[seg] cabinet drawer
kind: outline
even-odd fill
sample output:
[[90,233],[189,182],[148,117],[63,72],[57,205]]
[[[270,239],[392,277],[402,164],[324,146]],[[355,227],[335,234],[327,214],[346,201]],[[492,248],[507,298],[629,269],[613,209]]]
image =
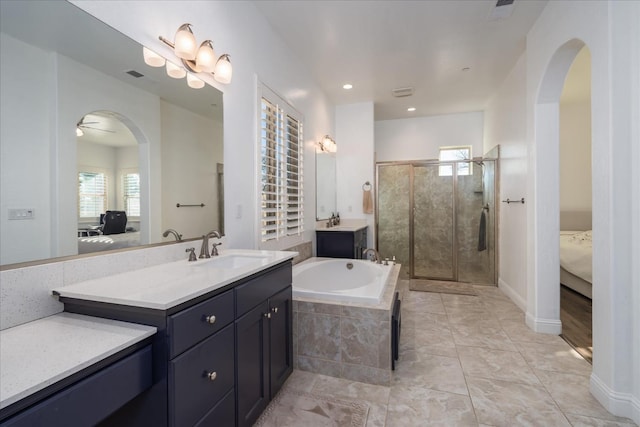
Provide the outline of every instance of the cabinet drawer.
[[215,407],[208,412],[196,425],[195,427],[203,427],[218,426],[223,427],[230,426],[234,426],[235,422],[235,391],[233,388],[222,400],[217,403]]
[[277,269],[251,280],[246,283],[235,288],[236,296],[236,312],[238,318],[254,307],[263,302],[272,295],[291,285],[292,281],[292,268],[291,263],[287,263]]
[[[169,402],[170,426],[192,426],[206,414],[234,385],[234,325],[229,325],[216,334],[182,354],[170,362],[169,371]],[[207,374],[215,372],[215,379],[211,380]]]
[[105,418],[151,386],[152,382],[152,357],[151,346],[146,347],[67,388],[11,418],[1,425],[14,427],[40,426],[61,427],[94,425]]
[[[199,342],[203,339],[215,333],[230,323],[234,320],[233,299],[233,291],[231,290],[182,311],[168,318],[169,350],[170,355],[169,358],[173,358]],[[215,318],[208,317],[215,316]]]

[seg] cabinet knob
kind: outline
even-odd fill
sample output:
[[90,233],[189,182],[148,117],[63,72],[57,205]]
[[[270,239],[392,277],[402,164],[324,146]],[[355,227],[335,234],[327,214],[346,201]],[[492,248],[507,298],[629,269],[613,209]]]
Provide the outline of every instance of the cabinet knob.
[[214,324],[216,320],[216,316],[214,315],[210,315],[205,317],[206,322],[211,323],[209,324]]
[[278,311],[278,307],[274,307],[270,310],[274,313],[277,313]]
[[264,313],[264,317],[271,319],[269,318],[271,318],[271,314],[269,311],[268,313]]
[[207,376],[210,381],[214,381],[215,380],[217,376],[217,372],[207,372]]

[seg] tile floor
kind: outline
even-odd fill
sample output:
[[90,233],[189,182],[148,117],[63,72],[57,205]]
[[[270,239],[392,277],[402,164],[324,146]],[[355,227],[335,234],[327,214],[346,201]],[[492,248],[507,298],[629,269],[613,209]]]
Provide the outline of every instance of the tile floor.
[[591,365],[584,360],[559,337],[534,333],[525,325],[523,313],[497,288],[476,286],[479,296],[455,295],[409,291],[403,282],[404,292],[400,359],[390,387],[371,385],[295,370],[285,385],[286,389],[369,404],[367,426],[607,426],[636,426],[631,420],[611,416],[588,392]]

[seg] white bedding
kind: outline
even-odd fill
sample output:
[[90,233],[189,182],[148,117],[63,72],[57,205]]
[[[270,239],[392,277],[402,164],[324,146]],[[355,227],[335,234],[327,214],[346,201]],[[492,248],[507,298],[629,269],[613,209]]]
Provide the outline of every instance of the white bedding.
[[131,247],[140,245],[140,232],[128,232],[119,234],[90,236],[78,238],[78,253],[80,254],[117,249]]
[[589,229],[588,231],[575,232],[561,231],[560,236],[560,264],[562,268],[592,284],[592,233]]

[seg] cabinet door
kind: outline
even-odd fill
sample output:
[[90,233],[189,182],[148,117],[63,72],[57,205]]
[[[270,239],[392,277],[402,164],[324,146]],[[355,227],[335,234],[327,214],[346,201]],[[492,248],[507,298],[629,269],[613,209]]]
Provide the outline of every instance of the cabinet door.
[[316,231],[317,257],[349,258],[354,258],[354,232],[348,231]]
[[270,326],[270,397],[273,399],[291,373],[293,369],[292,320],[292,289],[290,285],[288,288],[274,295],[269,301],[269,306],[271,311]]
[[269,310],[268,301],[264,301],[235,322],[236,333],[237,379],[237,426],[251,426],[267,406],[269,399],[269,389],[268,385],[269,377],[269,329],[268,320]]

